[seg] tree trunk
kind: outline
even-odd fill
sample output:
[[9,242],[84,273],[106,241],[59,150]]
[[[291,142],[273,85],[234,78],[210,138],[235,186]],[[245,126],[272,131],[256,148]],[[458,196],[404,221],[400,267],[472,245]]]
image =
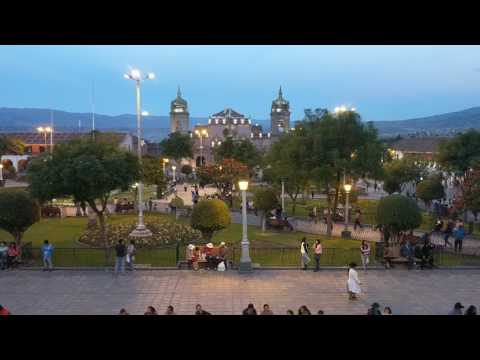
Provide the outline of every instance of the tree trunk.
[[265,232],[266,230],[266,216],[264,212],[262,215],[262,232]]
[[332,224],[331,205],[331,198],[329,193],[329,191],[330,193],[328,185],[326,189],[327,201],[327,236],[330,237],[332,236],[332,228],[333,228]]
[[13,234],[15,239],[16,247],[17,245],[18,254],[19,254],[18,256],[21,261],[22,257],[22,241],[23,233],[19,232],[18,232],[14,234]]

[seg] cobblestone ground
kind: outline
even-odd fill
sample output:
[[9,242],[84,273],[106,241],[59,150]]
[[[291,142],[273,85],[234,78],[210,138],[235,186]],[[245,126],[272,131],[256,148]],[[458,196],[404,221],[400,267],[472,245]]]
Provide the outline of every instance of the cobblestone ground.
[[38,271],[9,271],[0,273],[0,303],[6,306],[15,314],[116,314],[123,306],[132,314],[142,314],[148,305],[152,305],[163,313],[168,305],[173,305],[178,314],[192,314],[196,303],[201,303],[205,309],[215,314],[239,314],[251,301],[259,310],[264,303],[268,303],[276,314],[284,314],[289,307],[295,311],[302,305],[306,305],[315,312],[321,309],[327,314],[364,314],[371,303],[377,301],[383,306],[391,306],[395,314],[446,314],[455,302],[460,301],[465,305],[480,305],[480,270],[441,270],[429,271],[383,270],[359,271],[359,277],[363,284],[364,293],[358,301],[348,301],[346,293],[346,270],[324,270],[318,273],[295,270],[269,270],[257,271],[251,275],[240,275],[233,271],[224,273],[201,271],[197,272],[166,270],[162,271],[139,271],[116,277],[109,271],[56,271],[49,273]]

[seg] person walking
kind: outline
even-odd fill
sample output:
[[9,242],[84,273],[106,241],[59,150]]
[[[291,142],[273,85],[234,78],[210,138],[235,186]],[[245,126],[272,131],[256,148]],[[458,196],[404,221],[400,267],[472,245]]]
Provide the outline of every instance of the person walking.
[[359,208],[356,212],[354,224],[354,230],[356,230],[357,226],[361,229],[362,229],[361,220],[361,212]]
[[444,234],[444,247],[451,246],[451,244],[448,240],[451,235],[452,235],[454,227],[454,224],[452,220],[450,219],[448,219],[448,220],[445,227]]
[[465,230],[463,223],[460,223],[459,225],[454,232],[454,239],[455,237],[454,244],[454,248],[456,253],[461,253],[462,251],[463,241],[466,235]]
[[3,242],[0,242],[0,270],[5,270],[7,267],[8,249],[8,248],[5,242],[1,241]]
[[370,245],[369,245],[367,241],[363,240],[361,244],[360,250],[361,254],[362,266],[363,264],[364,271],[367,271],[367,267],[369,263],[369,259],[371,251]]
[[43,261],[44,267],[43,271],[52,271],[53,269],[52,259],[53,255],[53,249],[54,251],[53,245],[49,244],[49,240],[45,240],[43,245],[42,247]]
[[124,273],[125,271],[125,260],[127,252],[127,251],[126,247],[123,242],[123,239],[120,239],[115,247],[116,256],[115,267],[115,275],[117,275],[120,273]]
[[308,255],[308,245],[307,241],[305,237],[303,237],[301,241],[301,245],[300,249],[301,255],[301,262],[302,268],[303,270],[307,270],[308,264],[311,261]]
[[318,272],[320,269],[320,262],[323,251],[322,245],[320,239],[317,239],[315,243],[314,248],[316,266],[314,270],[314,272]]
[[357,299],[357,296],[361,293],[361,289],[360,287],[361,283],[359,280],[357,271],[355,269],[357,265],[355,265],[357,264],[353,262],[349,264],[348,277],[347,284],[347,288],[349,295],[349,300],[353,300]]
[[130,271],[134,271],[134,265],[136,250],[135,245],[135,241],[131,239],[130,243],[127,248],[126,262],[127,262]]
[[11,242],[8,248],[7,253],[7,268],[9,268],[14,267],[17,263],[17,259],[19,255],[18,249],[15,242]]

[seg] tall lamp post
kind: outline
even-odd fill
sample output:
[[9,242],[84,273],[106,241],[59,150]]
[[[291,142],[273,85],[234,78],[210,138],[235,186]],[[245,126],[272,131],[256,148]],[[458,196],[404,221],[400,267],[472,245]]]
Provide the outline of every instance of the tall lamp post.
[[198,130],[199,129],[195,130],[195,134],[200,138],[200,165],[202,166],[204,165],[203,154],[203,137],[208,138],[208,133],[206,129]]
[[174,165],[172,166],[173,176],[173,181],[175,184],[176,180],[176,166]]
[[348,224],[349,218],[348,220],[349,214],[349,194],[351,190],[352,186],[351,184],[344,184],[344,189],[346,194],[345,211],[345,225],[344,229],[341,234],[342,238],[351,238],[351,233],[348,229]]
[[[137,145],[138,159],[141,166],[142,160],[142,143],[141,139],[142,135],[141,122],[141,118],[142,114],[141,109],[141,100],[140,85],[142,81],[148,80],[152,80],[156,77],[153,73],[149,73],[145,76],[137,69],[133,69],[128,73],[123,76],[128,80],[134,80],[136,84],[136,101],[137,123]],[[129,236],[136,237],[147,237],[152,236],[151,231],[144,225],[143,204],[143,193],[144,191],[143,182],[140,181],[138,184],[138,196],[139,210],[138,223],[136,227]]]
[[50,153],[52,152],[53,148],[53,128],[51,127],[38,127],[37,130],[38,132],[43,134],[44,135],[44,139],[45,149],[48,147],[47,142],[47,134],[50,134]]
[[241,252],[241,257],[240,261],[239,272],[244,273],[248,273],[252,271],[252,266],[251,259],[249,253],[249,243],[247,231],[247,213],[246,196],[246,192],[248,188],[248,181],[243,180],[238,183],[240,189],[242,193],[242,229]]
[[163,158],[162,160],[163,170],[163,174],[166,175],[166,164],[169,163],[169,159],[167,158]]
[[0,187],[3,186],[3,164],[0,163]]
[[281,200],[282,212],[286,213],[285,208],[285,179],[282,178],[281,183]]

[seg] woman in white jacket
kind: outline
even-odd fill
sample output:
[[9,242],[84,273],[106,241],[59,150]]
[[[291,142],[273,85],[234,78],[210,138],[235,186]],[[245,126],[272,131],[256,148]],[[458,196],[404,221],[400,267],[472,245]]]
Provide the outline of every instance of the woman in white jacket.
[[349,299],[352,300],[357,299],[357,295],[361,293],[361,289],[360,287],[361,283],[358,278],[358,274],[356,270],[355,271],[356,264],[352,262],[349,266],[347,288],[349,295]]

